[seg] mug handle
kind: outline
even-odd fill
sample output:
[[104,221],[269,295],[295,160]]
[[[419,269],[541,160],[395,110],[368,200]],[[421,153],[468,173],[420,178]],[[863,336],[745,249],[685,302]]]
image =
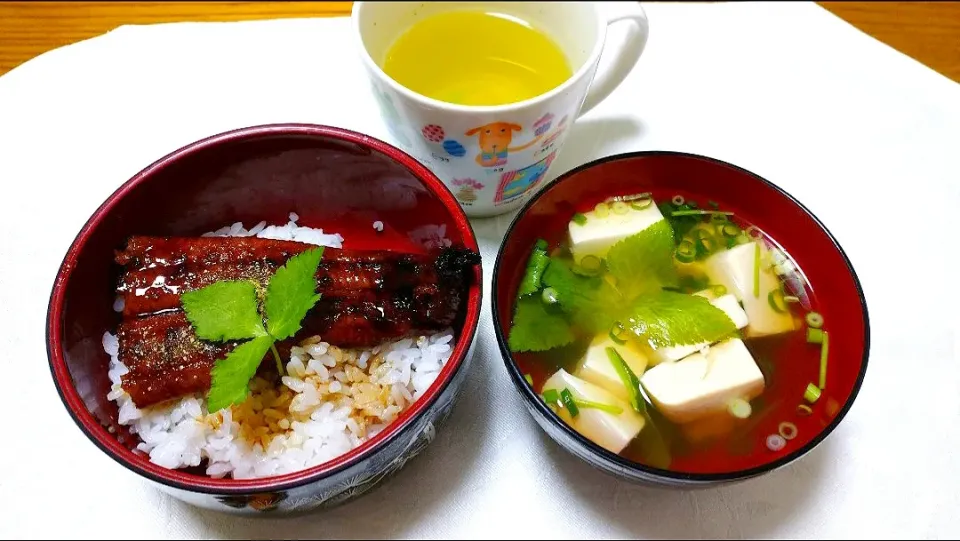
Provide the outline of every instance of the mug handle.
[[611,65],[601,73],[597,74],[583,103],[578,118],[589,111],[609,96],[624,80],[636,64],[645,48],[649,33],[649,25],[647,17],[639,2],[615,2],[618,13],[606,15],[608,28],[615,23],[622,21],[631,21],[635,23],[637,31],[630,34],[627,42],[618,51],[609,51],[605,43],[601,56],[605,53],[612,53],[616,55]]

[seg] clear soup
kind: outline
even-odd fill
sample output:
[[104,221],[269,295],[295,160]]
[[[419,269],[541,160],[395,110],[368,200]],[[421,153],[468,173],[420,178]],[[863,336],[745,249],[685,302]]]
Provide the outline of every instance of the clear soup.
[[517,364],[542,400],[574,429],[598,445],[631,460],[652,467],[690,473],[720,473],[754,467],[758,453],[784,455],[794,451],[835,417],[840,404],[825,392],[829,371],[829,325],[820,314],[819,303],[802,270],[777,241],[717,203],[686,193],[619,194],[573,215],[564,230],[550,231],[532,249],[519,287],[508,342]]

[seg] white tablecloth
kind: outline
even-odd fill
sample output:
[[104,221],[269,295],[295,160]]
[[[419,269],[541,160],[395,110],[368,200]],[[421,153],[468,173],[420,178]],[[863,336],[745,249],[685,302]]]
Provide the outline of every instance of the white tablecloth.
[[[0,344],[5,366],[0,408],[7,416],[0,454],[0,537],[196,538],[201,537],[605,537],[948,538],[960,535],[960,338],[957,313],[957,213],[960,208],[960,86],[848,26],[812,3],[649,5],[650,45],[633,73],[612,97],[576,123],[552,176],[593,158],[628,150],[669,149],[707,154],[740,165],[771,179],[806,203],[831,229],[856,265],[868,298],[873,335],[870,366],[860,398],[840,428],[827,441],[799,462],[759,479],[726,488],[689,492],[640,488],[606,477],[566,453],[539,431],[510,384],[496,348],[487,301],[468,393],[432,445],[381,489],[333,511],[291,519],[244,519],[197,510],[162,494],[100,453],[75,427],[58,400],[45,360],[43,321],[50,287],[61,257],[88,215],[121,183],[162,154],[202,137],[231,128],[277,121],[323,122],[386,137],[353,56],[346,19],[127,26],[98,38],[47,53],[0,78],[0,204],[8,225],[0,234]],[[487,292],[498,242],[510,216],[475,221],[482,242]]]

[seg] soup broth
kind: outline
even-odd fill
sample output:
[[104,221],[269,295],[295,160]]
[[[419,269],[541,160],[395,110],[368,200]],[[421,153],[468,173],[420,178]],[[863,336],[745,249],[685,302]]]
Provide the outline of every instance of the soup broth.
[[753,467],[757,453],[787,455],[827,424],[840,405],[826,394],[829,336],[810,284],[787,251],[758,227],[723,209],[722,205],[687,193],[620,194],[572,216],[565,230],[553,231],[534,246],[517,291],[517,301],[508,344],[527,381],[554,412],[589,440],[632,461],[657,468],[690,473],[721,473]]

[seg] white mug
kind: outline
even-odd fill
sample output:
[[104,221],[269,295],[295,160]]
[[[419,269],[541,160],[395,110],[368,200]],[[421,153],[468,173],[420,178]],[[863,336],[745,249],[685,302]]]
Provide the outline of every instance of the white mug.
[[[599,104],[622,82],[641,56],[648,37],[648,20],[638,2],[354,2],[351,19],[361,56],[383,119],[394,143],[432,170],[454,193],[468,216],[479,217],[501,214],[518,208],[534,193],[557,155],[573,120]],[[430,15],[455,10],[478,10],[508,14],[524,20],[550,35],[563,51],[571,65],[573,75],[556,88],[525,101],[495,106],[468,106],[442,102],[414,92],[389,77],[381,67],[393,42],[416,22]],[[636,32],[617,50],[604,51],[613,57],[602,72],[597,74],[609,24],[626,20],[636,24]]]

